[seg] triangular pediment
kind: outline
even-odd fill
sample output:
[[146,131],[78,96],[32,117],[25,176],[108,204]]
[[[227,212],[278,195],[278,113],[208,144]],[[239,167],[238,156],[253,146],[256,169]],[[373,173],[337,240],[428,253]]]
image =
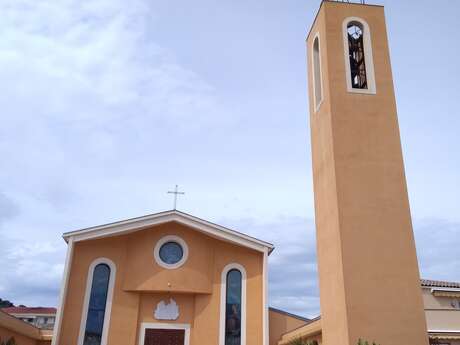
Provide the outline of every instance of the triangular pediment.
[[218,239],[262,252],[268,252],[268,254],[275,249],[273,245],[269,243],[244,234],[239,232],[176,210],[167,211],[135,218],[120,221],[103,225],[78,230],[64,233],[63,236],[66,242],[72,241],[76,242],[122,235],[135,232],[140,231],[170,222],[177,222],[194,230]]

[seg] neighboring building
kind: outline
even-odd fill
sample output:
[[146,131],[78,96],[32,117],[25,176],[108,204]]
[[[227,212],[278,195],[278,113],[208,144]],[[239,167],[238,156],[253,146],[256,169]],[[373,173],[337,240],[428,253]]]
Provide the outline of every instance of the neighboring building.
[[53,331],[49,330],[40,329],[13,316],[0,310],[0,344],[14,338],[16,345],[50,345]]
[[424,302],[427,324],[430,341],[434,344],[460,345],[460,283],[428,280],[422,280],[422,295]]
[[48,329],[52,330],[54,326],[56,313],[56,308],[38,307],[9,307],[1,309],[1,310],[15,317],[36,327],[42,329]]
[[[425,312],[427,323],[427,328],[430,344],[449,345],[460,345],[460,283],[452,282],[429,280],[421,280],[421,286]],[[322,342],[322,328],[320,316],[318,318],[308,321],[305,325],[287,332],[282,335],[276,344],[281,345],[288,345],[296,339],[303,339],[316,340],[320,345]]]
[[278,341],[281,337],[285,333],[293,330],[303,326],[311,321],[309,319],[277,309],[270,307],[269,310],[269,345],[277,345]]

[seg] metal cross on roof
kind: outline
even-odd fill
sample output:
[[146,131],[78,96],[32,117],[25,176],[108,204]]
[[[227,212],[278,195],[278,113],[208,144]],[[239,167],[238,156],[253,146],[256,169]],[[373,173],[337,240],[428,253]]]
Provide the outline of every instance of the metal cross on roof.
[[170,194],[174,194],[174,208],[172,209],[176,210],[177,202],[177,196],[179,195],[183,195],[186,193],[184,192],[179,192],[178,189],[178,185],[175,185],[175,190],[173,191],[169,191],[166,193]]

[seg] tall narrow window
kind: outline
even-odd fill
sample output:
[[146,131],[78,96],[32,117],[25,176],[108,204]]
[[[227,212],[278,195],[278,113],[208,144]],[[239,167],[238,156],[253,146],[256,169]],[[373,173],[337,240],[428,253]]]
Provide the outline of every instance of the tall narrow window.
[[349,17],[344,20],[343,25],[344,50],[346,71],[347,89],[349,92],[370,94],[376,94],[376,88],[372,49],[371,36],[369,26],[363,19],[355,17]]
[[246,273],[244,268],[240,265],[235,263],[227,265],[222,272],[221,304],[220,323],[220,338],[219,345],[246,345]]
[[240,271],[236,269],[232,269],[227,273],[226,294],[225,330],[225,345],[241,345],[241,308],[242,286],[242,276]]
[[100,345],[101,343],[107,298],[109,280],[110,276],[110,269],[108,265],[104,264],[98,264],[94,270],[87,317],[84,340],[83,345]]
[[314,40],[313,47],[312,55],[313,69],[313,85],[315,104],[315,110],[318,109],[323,99],[322,90],[321,64],[320,53],[320,47],[319,36],[317,35]]
[[348,46],[350,66],[351,79],[352,87],[356,89],[367,89],[368,87],[367,83],[366,66],[364,48],[364,39],[363,28],[361,24],[357,22],[350,22],[347,27],[348,42]]
[[108,326],[110,317],[111,305],[111,301],[113,290],[115,271],[115,266],[112,261],[104,258],[94,260],[89,269],[88,278],[85,297],[78,345],[107,345],[107,340]]

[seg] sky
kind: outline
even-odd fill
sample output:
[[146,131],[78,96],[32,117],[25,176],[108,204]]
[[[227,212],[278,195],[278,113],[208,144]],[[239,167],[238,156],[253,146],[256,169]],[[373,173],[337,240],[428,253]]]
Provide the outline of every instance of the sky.
[[[174,201],[167,193],[176,183],[186,194],[178,199],[178,209],[276,244],[270,259],[270,305],[307,317],[320,314],[316,262],[314,214],[306,76],[305,38],[319,6],[320,0],[177,1],[121,0],[1,0],[0,5],[0,157],[0,298],[31,306],[56,306],[67,247],[61,236],[63,232],[171,209]],[[385,5],[405,165],[421,274],[424,278],[460,281],[459,135],[460,119],[458,82],[460,45],[459,0],[417,1],[382,0],[374,2]]]

